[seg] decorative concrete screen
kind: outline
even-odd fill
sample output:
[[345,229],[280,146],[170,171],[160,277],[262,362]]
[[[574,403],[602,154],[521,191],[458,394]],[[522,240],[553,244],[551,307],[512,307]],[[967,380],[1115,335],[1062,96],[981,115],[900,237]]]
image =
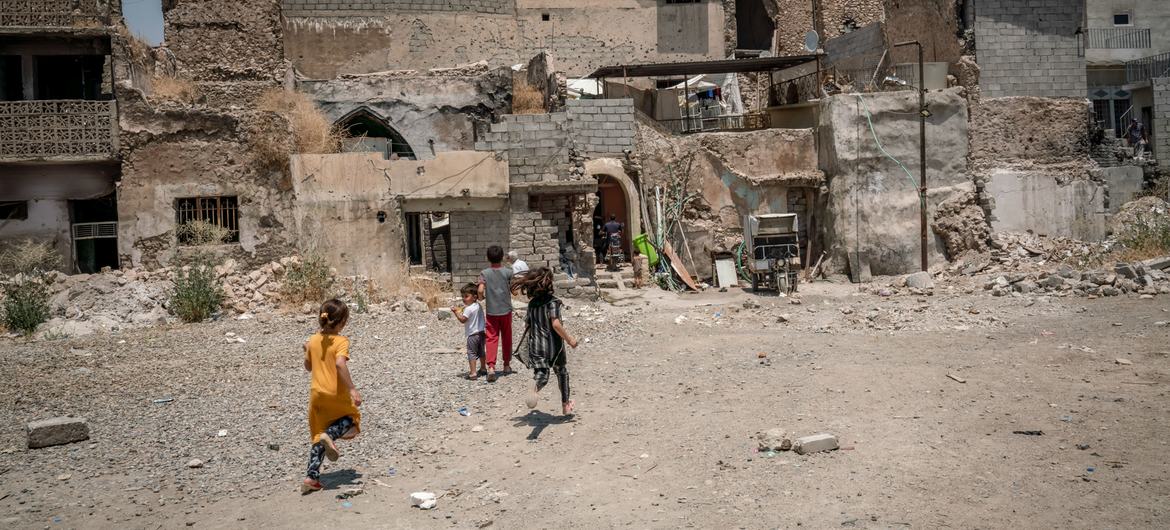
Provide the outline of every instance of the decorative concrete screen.
[[77,23],[97,19],[105,20],[109,17],[109,1],[88,0],[0,0],[0,27],[50,27],[73,26]]
[[116,147],[117,116],[114,101],[56,100],[0,102],[0,159],[22,159],[69,158],[88,159],[113,157]]

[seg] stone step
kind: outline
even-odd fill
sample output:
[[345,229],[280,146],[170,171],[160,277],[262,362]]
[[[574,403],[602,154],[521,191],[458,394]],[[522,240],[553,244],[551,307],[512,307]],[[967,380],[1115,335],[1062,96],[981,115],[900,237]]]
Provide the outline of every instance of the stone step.
[[597,282],[597,286],[602,289],[634,289],[634,283],[632,279],[622,279],[620,288],[619,286],[619,280],[612,278],[598,278]]

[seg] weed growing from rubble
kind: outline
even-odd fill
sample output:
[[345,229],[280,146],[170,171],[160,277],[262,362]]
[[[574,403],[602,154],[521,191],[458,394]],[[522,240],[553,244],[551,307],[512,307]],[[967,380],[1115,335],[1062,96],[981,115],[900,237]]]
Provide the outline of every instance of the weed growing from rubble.
[[31,333],[42,323],[49,319],[50,311],[47,273],[59,264],[59,257],[50,244],[28,240],[7,246],[0,254],[0,271],[13,276],[3,283],[4,302],[4,324],[10,330]]
[[310,98],[302,93],[280,89],[269,89],[258,98],[256,105],[259,110],[278,115],[284,119],[261,118],[253,127],[251,143],[255,157],[261,166],[271,169],[287,169],[290,154],[323,154],[339,152],[343,135],[341,129],[332,123]]
[[516,83],[513,90],[512,109],[512,114],[542,114],[546,112],[544,101],[544,97],[541,91],[534,87],[526,83]]
[[1164,213],[1150,212],[1144,212],[1136,215],[1134,220],[1119,237],[1119,243],[1124,247],[1119,256],[1123,261],[1137,261],[1161,256],[1170,255],[1170,217]]
[[159,101],[163,101],[179,103],[192,104],[198,100],[199,95],[194,83],[189,80],[168,76],[157,76],[152,79],[150,98]]
[[186,322],[199,322],[205,320],[221,307],[224,297],[224,293],[217,276],[214,263],[208,254],[199,254],[193,259],[192,263],[179,269],[176,273],[170,307],[174,314]]
[[302,303],[309,302],[318,303],[331,297],[335,281],[334,275],[330,267],[324,258],[320,256],[311,255],[302,259],[299,263],[290,265],[287,269],[282,288],[284,300],[295,303]]
[[176,227],[176,236],[179,242],[185,245],[194,246],[214,245],[221,244],[230,240],[232,234],[231,230],[215,224],[200,220],[184,222]]

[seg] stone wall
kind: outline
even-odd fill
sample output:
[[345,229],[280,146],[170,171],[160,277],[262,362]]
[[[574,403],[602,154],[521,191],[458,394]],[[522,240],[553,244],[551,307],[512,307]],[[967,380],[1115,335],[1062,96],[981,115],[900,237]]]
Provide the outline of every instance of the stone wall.
[[634,149],[634,108],[632,99],[594,99],[590,100],[567,100],[567,111],[572,138],[578,150],[591,156],[603,156],[618,155]]
[[[886,12],[885,28],[887,41],[893,43],[916,40],[923,44],[924,60],[928,62],[941,62],[956,63],[962,53],[958,38],[960,23],[955,0],[884,0]],[[890,49],[889,63],[917,63],[917,50],[912,46]]]
[[1086,67],[1077,33],[1084,21],[1084,0],[975,0],[975,32],[978,63],[981,69],[981,93],[988,97],[1013,96],[1086,97]]
[[1154,104],[1152,130],[1151,140],[1153,141],[1154,158],[1157,160],[1170,162],[1170,77],[1156,77],[1151,80]]
[[175,0],[164,13],[164,44],[177,65],[177,76],[194,81],[208,103],[226,106],[237,105],[252,99],[265,89],[282,83],[288,68],[284,59],[280,8],[278,0],[259,0],[244,2],[221,0]]
[[567,176],[570,161],[569,146],[568,117],[566,113],[551,113],[547,114],[505,115],[500,122],[491,124],[490,129],[475,146],[476,150],[502,152],[509,160],[509,171],[512,183],[529,183],[559,180]]
[[544,50],[558,58],[558,67],[571,76],[583,76],[604,65],[713,59],[725,58],[723,35],[724,17],[720,0],[702,0],[697,3],[667,4],[661,1],[621,0],[574,2],[562,0],[533,0],[512,2],[495,0],[454,2],[430,0],[424,2],[330,3],[285,0],[284,36],[287,56],[300,71],[312,78],[331,78],[341,74],[442,67],[486,61],[493,66],[511,66],[525,61]]

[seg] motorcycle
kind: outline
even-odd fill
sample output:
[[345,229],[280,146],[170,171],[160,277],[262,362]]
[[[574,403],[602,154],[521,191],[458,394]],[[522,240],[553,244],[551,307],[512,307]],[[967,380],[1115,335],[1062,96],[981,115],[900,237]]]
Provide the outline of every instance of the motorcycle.
[[619,270],[619,263],[624,262],[624,256],[622,250],[622,237],[620,232],[609,234],[605,257],[608,271],[615,271]]

